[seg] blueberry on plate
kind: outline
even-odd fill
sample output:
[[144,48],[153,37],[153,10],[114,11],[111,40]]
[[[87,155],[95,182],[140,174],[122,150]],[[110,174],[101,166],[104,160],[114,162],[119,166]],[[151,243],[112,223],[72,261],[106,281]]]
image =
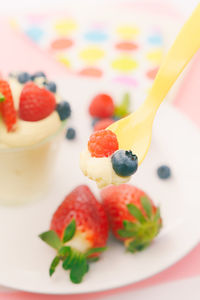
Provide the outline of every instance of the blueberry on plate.
[[52,93],[56,93],[57,88],[56,84],[52,81],[49,81],[44,84],[45,88],[52,92]]
[[68,128],[66,134],[66,138],[69,140],[71,140],[75,139],[76,136],[76,132],[74,128]]
[[63,102],[58,103],[56,107],[56,111],[58,112],[61,122],[62,121],[68,118],[71,114],[71,108],[69,103],[65,101],[61,101]]
[[31,80],[34,80],[35,78],[42,77],[46,78],[46,76],[44,72],[40,71],[36,72],[35,73],[31,75]]
[[171,177],[171,172],[170,168],[166,165],[161,165],[163,166],[158,167],[157,172],[158,177],[161,179],[167,179]]
[[112,156],[111,158],[112,166],[116,174],[122,177],[126,177],[131,175],[135,173],[137,171],[138,165],[138,159],[136,155],[132,153],[132,151],[121,150],[117,150]]
[[30,77],[29,73],[26,72],[22,72],[18,74],[17,79],[21,84],[23,84],[31,80],[31,75]]

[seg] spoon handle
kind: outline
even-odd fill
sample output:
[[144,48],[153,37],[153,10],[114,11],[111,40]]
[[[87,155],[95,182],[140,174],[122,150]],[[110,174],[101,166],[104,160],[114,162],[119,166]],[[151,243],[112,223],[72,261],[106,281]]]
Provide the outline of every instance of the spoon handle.
[[199,3],[191,16],[182,28],[177,37],[175,41],[167,55],[164,59],[155,79],[152,88],[149,93],[143,105],[143,107],[147,105],[151,110],[153,114],[156,112],[159,106],[164,99],[173,84],[191,59],[193,55],[197,52],[200,47],[200,5]]

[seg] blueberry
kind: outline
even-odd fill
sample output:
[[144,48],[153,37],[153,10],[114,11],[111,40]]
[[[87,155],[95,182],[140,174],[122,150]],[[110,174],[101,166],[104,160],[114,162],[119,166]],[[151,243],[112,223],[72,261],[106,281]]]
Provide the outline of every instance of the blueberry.
[[72,140],[75,139],[76,135],[76,133],[75,129],[71,128],[68,128],[66,133],[66,137],[68,140]]
[[57,88],[56,84],[52,81],[47,81],[49,82],[45,83],[44,87],[45,85],[45,88],[54,93],[56,93]]
[[93,118],[92,121],[91,125],[93,126],[91,127],[94,127],[96,123],[101,119],[98,118]]
[[132,151],[120,150],[118,150],[113,154],[111,158],[112,166],[116,174],[122,177],[130,176],[131,175],[135,173],[138,167],[138,160],[137,156],[132,153]]
[[71,108],[69,103],[65,101],[61,101],[63,102],[58,103],[56,107],[56,109],[59,115],[61,121],[62,121],[68,118],[71,114]]
[[160,166],[157,170],[157,174],[160,179],[167,179],[171,177],[171,171],[169,167],[165,165]]
[[42,77],[46,78],[46,76],[44,72],[40,71],[36,72],[35,73],[31,75],[31,80],[34,80],[35,78]]
[[31,79],[30,75],[26,72],[22,72],[18,74],[17,78],[20,83],[23,84],[29,81],[30,79],[31,81]]

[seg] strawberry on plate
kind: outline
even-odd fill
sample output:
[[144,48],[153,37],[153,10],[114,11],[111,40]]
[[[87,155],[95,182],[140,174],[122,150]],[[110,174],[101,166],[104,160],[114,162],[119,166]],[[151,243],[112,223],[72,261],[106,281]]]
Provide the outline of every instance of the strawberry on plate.
[[0,82],[0,92],[1,96],[0,103],[0,109],[2,116],[3,120],[5,123],[8,131],[10,131],[14,130],[16,122],[17,122],[17,113],[14,106],[13,98],[11,90],[8,82],[4,80],[1,79]]
[[133,253],[137,251],[140,251],[149,246],[153,239],[156,237],[160,230],[162,225],[162,221],[159,208],[155,206],[153,202],[145,192],[135,187],[128,184],[122,184],[118,186],[111,186],[104,188],[101,192],[101,196],[109,221],[112,232],[115,237],[120,240],[123,241],[127,250]]
[[22,120],[27,121],[38,121],[43,119],[47,117],[55,110],[56,106],[56,100],[54,94],[48,90],[47,89],[38,87],[34,82],[29,82],[24,85],[24,86],[20,96],[19,111],[19,116]]
[[90,104],[89,108],[89,112],[92,117],[104,118],[108,118],[112,116],[114,112],[115,107],[114,106],[114,102],[112,98],[108,95],[106,94],[99,94],[93,98]]
[[50,276],[54,273],[56,267],[62,260],[62,265],[65,270],[70,270],[70,278],[73,283],[80,283],[83,277],[88,270],[89,267],[88,262],[93,260],[97,260],[101,252],[105,250],[106,243],[108,238],[108,222],[106,214],[102,205],[96,199],[90,190],[86,185],[80,185],[67,195],[65,199],[57,209],[54,214],[51,221],[50,230],[41,234],[40,238],[52,247],[57,250],[57,254],[52,263],[49,270]]

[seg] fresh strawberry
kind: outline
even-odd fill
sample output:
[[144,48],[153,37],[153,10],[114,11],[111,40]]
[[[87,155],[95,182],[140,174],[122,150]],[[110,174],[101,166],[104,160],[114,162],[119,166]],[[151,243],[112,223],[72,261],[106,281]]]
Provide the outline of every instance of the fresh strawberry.
[[48,90],[44,88],[39,88],[36,84],[32,82],[27,82],[24,86],[20,96],[19,111],[19,116],[22,120],[27,121],[38,121],[43,119],[47,117],[55,110],[56,104],[56,100],[54,94]]
[[101,130],[93,133],[92,134],[90,137],[88,144],[88,149],[90,152],[92,157],[107,157],[111,155],[117,150],[118,150],[118,143],[116,135],[112,131],[108,130]]
[[104,118],[106,119],[102,119],[96,122],[94,126],[94,131],[104,130],[105,129],[114,122],[114,120],[110,118]]
[[14,105],[12,93],[9,85],[7,81],[3,80],[0,80],[0,90],[1,96],[0,105],[0,109],[2,116],[3,120],[5,123],[8,131],[10,131],[14,130],[14,125],[16,124],[17,120],[17,114]]
[[160,211],[158,207],[156,207],[152,201],[145,192],[133,186],[126,184],[122,184],[118,186],[113,186],[107,187],[101,191],[101,195],[104,207],[107,213],[110,224],[111,229],[115,237],[120,240],[123,241],[128,251],[133,252],[140,251],[147,247],[152,241],[159,232],[162,225],[162,220],[160,216]]
[[113,100],[109,95],[105,94],[99,94],[93,98],[91,103],[89,107],[89,112],[92,117],[105,118],[111,117],[113,115],[114,111],[114,104]]
[[81,185],[76,188],[68,195],[66,197],[54,214],[51,221],[50,230],[40,235],[40,238],[52,247],[57,250],[57,254],[52,263],[49,270],[50,276],[54,273],[56,267],[60,261],[63,261],[63,268],[66,270],[70,270],[70,280],[75,283],[80,283],[84,275],[88,270],[88,262],[92,260],[97,260],[101,252],[105,250],[105,248],[108,236],[108,222],[106,214],[102,205],[96,199],[88,187],[84,185]]

